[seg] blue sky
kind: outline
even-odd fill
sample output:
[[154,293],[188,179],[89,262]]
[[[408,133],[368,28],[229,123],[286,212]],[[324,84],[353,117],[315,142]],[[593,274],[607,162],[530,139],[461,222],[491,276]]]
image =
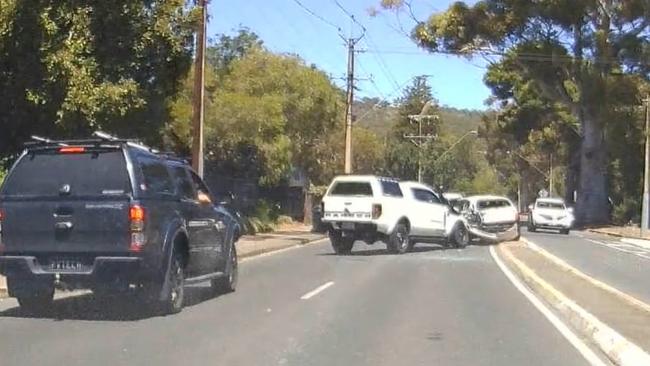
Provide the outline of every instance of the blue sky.
[[[401,94],[401,89],[415,76],[424,74],[429,75],[434,94],[441,104],[460,108],[485,109],[484,101],[489,95],[489,91],[482,82],[485,64],[481,59],[468,60],[453,56],[429,54],[419,49],[399,29],[401,24],[408,33],[414,23],[405,13],[400,16],[385,11],[374,17],[369,16],[368,9],[372,7],[378,8],[379,0],[338,0],[340,4],[368,29],[366,35],[359,43],[357,48],[368,51],[357,54],[356,73],[359,78],[368,78],[372,76],[372,81],[362,80],[357,83],[356,97],[366,96],[392,100]],[[211,0],[209,6],[210,22],[208,26],[208,38],[220,33],[229,33],[241,26],[247,27],[258,34],[271,51],[297,54],[308,63],[313,63],[333,77],[338,85],[344,86],[347,50],[336,28],[308,13],[293,0],[246,0],[234,2]],[[339,8],[334,0],[298,0],[303,5],[339,28],[348,37],[351,31],[356,35],[361,34],[361,28],[351,23],[351,19]],[[419,19],[425,19],[434,12],[446,9],[452,1],[434,0],[413,0],[414,10]]]

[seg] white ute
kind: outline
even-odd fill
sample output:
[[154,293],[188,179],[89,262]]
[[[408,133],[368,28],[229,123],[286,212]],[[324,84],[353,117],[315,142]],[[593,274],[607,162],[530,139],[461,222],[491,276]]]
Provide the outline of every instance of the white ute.
[[498,242],[512,240],[519,240],[520,234],[518,212],[515,206],[508,198],[499,196],[478,195],[465,198],[461,201],[461,212],[468,225],[470,233],[474,236],[487,241]]
[[351,252],[354,242],[360,239],[371,245],[379,240],[385,242],[390,253],[404,254],[417,242],[425,242],[452,241],[457,247],[463,247],[468,244],[470,237],[462,218],[457,214],[428,186],[413,182],[400,182],[396,179],[371,176],[357,176],[351,175],[336,177],[330,185],[322,201],[323,222],[329,225],[329,235],[334,251],[338,254],[347,254]]

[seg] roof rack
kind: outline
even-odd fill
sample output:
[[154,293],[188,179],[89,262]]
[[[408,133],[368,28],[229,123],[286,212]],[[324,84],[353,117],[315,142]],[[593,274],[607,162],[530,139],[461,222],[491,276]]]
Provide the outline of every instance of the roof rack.
[[130,146],[142,149],[155,154],[159,154],[159,151],[143,144],[139,141],[134,140],[130,139],[122,139],[111,135],[102,131],[94,131],[93,136],[97,137],[103,140],[114,142],[121,142],[125,143]]

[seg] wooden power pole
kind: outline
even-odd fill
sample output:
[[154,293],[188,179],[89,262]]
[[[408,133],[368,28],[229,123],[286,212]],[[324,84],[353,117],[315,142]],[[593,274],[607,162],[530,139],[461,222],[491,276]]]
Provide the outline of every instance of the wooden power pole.
[[645,108],[645,127],[644,131],[645,139],[644,172],[642,206],[641,229],[642,236],[648,235],[650,215],[650,95],[647,95],[644,100]]
[[192,166],[198,175],[203,177],[204,173],[203,129],[204,119],[204,85],[205,79],[204,75],[205,59],[206,33],[207,0],[197,0],[197,4],[200,8],[200,23],[197,31],[196,42],[196,50],[194,66],[195,66],[193,98],[192,145]]

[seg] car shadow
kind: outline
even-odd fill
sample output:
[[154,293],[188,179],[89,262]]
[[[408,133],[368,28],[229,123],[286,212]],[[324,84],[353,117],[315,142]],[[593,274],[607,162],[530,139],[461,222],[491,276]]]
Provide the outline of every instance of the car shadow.
[[[0,318],[18,318],[51,319],[56,321],[67,320],[106,321],[137,321],[164,315],[130,293],[116,296],[104,297],[98,297],[91,293],[81,295],[62,298],[55,300],[50,308],[38,313],[30,313],[17,306],[0,312]],[[215,294],[208,286],[186,286],[185,291],[185,309],[209,300],[214,299],[223,294]]]
[[[389,252],[384,248],[380,249],[367,249],[355,250],[353,249],[351,253],[347,254],[337,254],[333,252],[319,253],[315,255],[322,256],[342,256],[346,257],[363,256],[392,256],[397,255]],[[438,245],[416,244],[416,246],[410,249],[407,253],[402,254],[406,256],[419,253],[439,251],[451,249],[455,249],[454,248]]]

